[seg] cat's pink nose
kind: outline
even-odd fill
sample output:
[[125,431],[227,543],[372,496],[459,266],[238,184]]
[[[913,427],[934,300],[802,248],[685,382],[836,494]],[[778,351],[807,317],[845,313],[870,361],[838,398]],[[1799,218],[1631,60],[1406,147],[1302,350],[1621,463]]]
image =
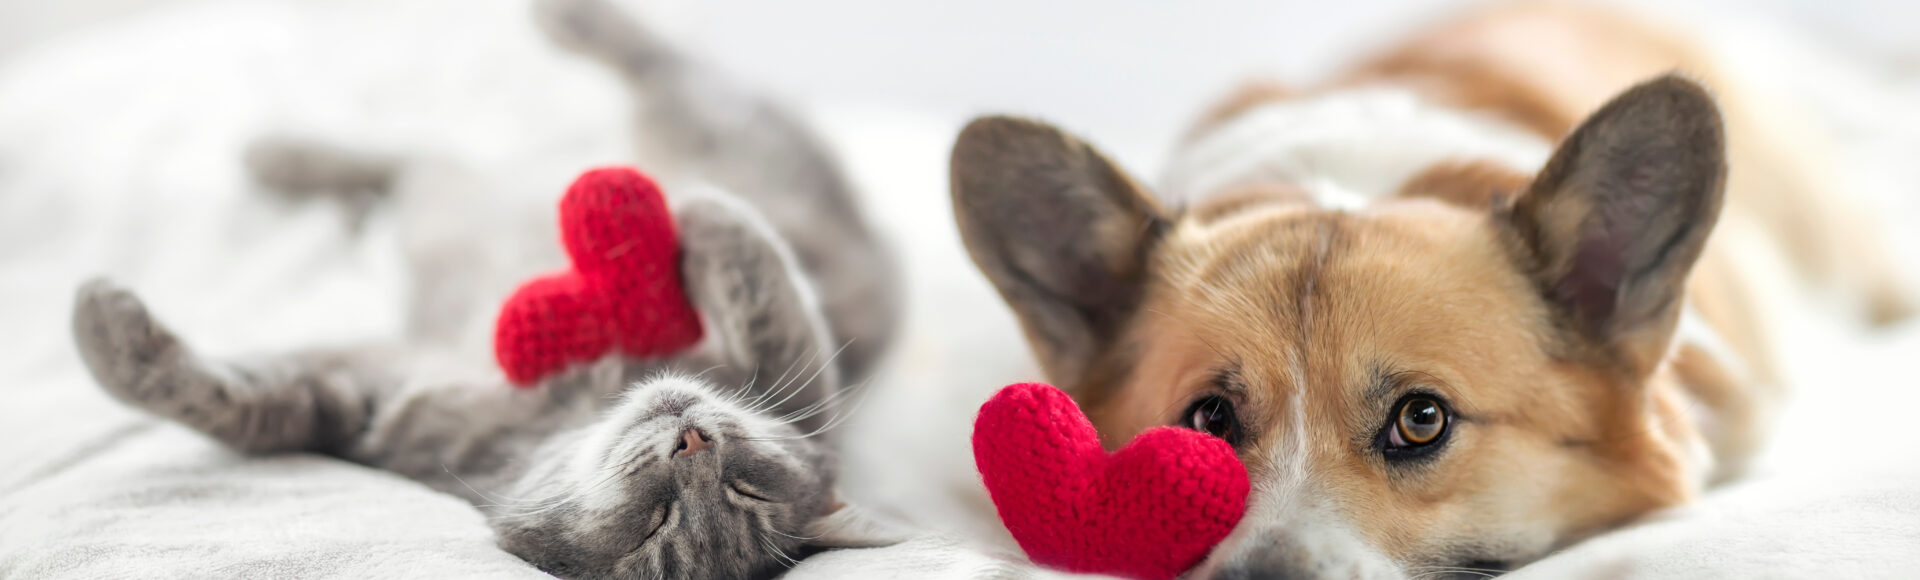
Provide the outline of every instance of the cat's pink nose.
[[684,457],[712,447],[712,442],[698,428],[689,428],[682,433],[680,441],[675,449],[675,457]]

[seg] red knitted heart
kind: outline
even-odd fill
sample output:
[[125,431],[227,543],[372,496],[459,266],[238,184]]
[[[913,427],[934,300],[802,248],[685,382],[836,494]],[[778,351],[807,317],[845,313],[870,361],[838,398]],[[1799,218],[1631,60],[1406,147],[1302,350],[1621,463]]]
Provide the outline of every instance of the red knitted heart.
[[588,171],[576,179],[560,202],[561,233],[573,267],[527,281],[502,306],[494,335],[497,361],[515,385],[529,386],[549,374],[576,363],[592,361],[613,351],[640,358],[670,353],[694,344],[703,335],[698,316],[683,290],[676,230],[658,186],[649,178],[632,168],[612,167]]
[[1249,484],[1245,468],[1225,441],[1194,430],[1166,427],[1149,429],[1113,455],[1104,452],[1095,429],[1068,395],[1046,384],[1026,383],[1006,386],[982,407],[975,424],[973,442],[976,463],[1004,524],[1034,562],[1067,571],[1152,579],[1173,578],[1196,564],[1233,529],[1244,513]]

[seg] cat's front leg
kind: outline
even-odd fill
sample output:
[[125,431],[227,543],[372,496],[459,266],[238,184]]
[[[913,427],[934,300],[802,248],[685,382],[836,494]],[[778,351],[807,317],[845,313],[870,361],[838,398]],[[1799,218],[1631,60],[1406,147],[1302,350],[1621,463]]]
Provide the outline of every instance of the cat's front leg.
[[822,425],[829,415],[813,412],[841,389],[842,375],[835,363],[845,344],[834,345],[813,294],[790,251],[752,207],[715,190],[681,203],[676,209],[683,244],[682,269],[690,299],[702,313],[720,355],[731,368],[752,370],[755,378],[742,385],[744,396],[767,411],[798,417],[795,424],[809,431]]
[[151,315],[138,296],[103,279],[85,283],[78,291],[72,323],[76,346],[88,370],[108,393],[125,403],[201,431],[238,450],[257,453],[296,451],[341,452],[368,426],[374,397],[391,379],[371,361],[350,353],[304,353],[241,363],[212,360],[200,356]]

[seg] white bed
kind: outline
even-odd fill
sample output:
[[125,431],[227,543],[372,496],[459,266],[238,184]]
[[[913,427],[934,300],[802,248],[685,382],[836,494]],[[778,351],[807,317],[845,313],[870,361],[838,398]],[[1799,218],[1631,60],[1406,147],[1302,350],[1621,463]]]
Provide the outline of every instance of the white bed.
[[[194,577],[537,577],[541,574],[496,549],[479,514],[459,500],[381,472],[310,455],[247,460],[192,433],[123,408],[98,392],[72,353],[66,322],[72,291],[83,278],[105,273],[131,286],[205,351],[234,354],[395,333],[402,282],[391,225],[376,218],[359,234],[326,205],[288,206],[250,193],[239,163],[241,145],[263,131],[291,131],[392,149],[429,150],[483,166],[525,168],[510,199],[475,200],[543,211],[575,169],[626,157],[624,96],[610,78],[544,45],[516,0],[177,2],[0,59],[0,356],[0,549],[0,578]],[[945,189],[946,146],[963,118],[957,111],[824,102],[808,108],[858,178],[906,260],[914,301],[906,339],[862,415],[845,428],[850,448],[848,493],[871,508],[913,521],[927,536],[893,548],[828,553],[803,562],[793,577],[1002,577],[1032,574],[999,528],[972,473],[966,438],[973,408],[1000,384],[1036,378],[1010,319],[962,255],[950,224]],[[1789,361],[1802,391],[1759,475],[1680,510],[1584,543],[1518,572],[1536,577],[1920,577],[1920,386],[1909,370],[1920,350],[1920,326],[1869,336],[1805,315],[1790,325]],[[1813,124],[1841,135],[1841,166],[1860,189],[1890,204],[1887,215],[1909,224],[1920,212],[1920,77],[1892,77],[1846,63],[1764,27],[1730,27],[1720,37],[1774,72],[1773,83],[1825,112]],[[1116,128],[1121,151],[1153,150]],[[484,344],[475,343],[471,362],[486,365]]]

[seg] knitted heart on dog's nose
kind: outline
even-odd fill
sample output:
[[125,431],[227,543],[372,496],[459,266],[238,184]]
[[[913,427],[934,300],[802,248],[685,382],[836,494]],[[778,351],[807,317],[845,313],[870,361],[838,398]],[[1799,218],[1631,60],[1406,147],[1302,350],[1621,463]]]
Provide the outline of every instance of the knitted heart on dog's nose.
[[1035,563],[1073,572],[1107,574],[1150,579],[1172,579],[1201,561],[1218,542],[1227,536],[1243,516],[1250,485],[1246,471],[1228,442],[1200,432],[1172,427],[1150,428],[1111,456],[1103,450],[1093,426],[1067,394],[1046,384],[1028,383],[1006,386],[981,407],[972,438],[977,467],[1004,524]]
[[674,224],[657,184],[635,169],[615,167],[591,170],[575,180],[560,203],[562,239],[573,267],[527,281],[501,307],[495,334],[496,358],[510,381],[525,387],[573,363],[590,362],[614,351],[640,358],[671,353],[695,344],[703,336],[698,315],[686,296],[679,267],[680,250]]

